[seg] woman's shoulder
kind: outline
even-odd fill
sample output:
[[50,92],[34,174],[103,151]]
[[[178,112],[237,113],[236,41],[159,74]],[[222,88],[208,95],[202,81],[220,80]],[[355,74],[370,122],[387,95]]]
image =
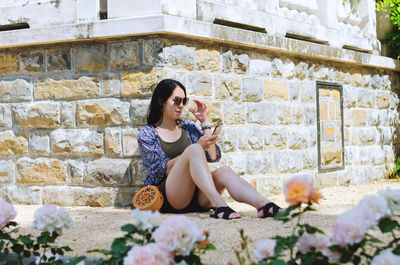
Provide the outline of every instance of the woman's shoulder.
[[138,139],[152,138],[156,136],[156,132],[154,126],[150,125],[147,125],[141,129],[138,135]]
[[197,127],[197,124],[194,122],[190,120],[186,119],[181,119],[182,123],[183,126],[190,127]]

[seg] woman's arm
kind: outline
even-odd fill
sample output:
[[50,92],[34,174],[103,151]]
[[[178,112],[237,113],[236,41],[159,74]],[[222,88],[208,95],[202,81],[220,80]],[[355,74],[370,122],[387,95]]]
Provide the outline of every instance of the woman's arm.
[[[209,148],[205,151],[207,151],[209,155],[212,160],[216,160],[217,157],[216,146],[214,142],[213,144],[211,144]],[[211,129],[206,129],[204,130],[203,131],[204,135],[211,136],[212,136],[212,134]]]
[[172,168],[181,155],[177,156],[174,158],[168,161],[166,171],[166,173],[167,177],[169,173]]

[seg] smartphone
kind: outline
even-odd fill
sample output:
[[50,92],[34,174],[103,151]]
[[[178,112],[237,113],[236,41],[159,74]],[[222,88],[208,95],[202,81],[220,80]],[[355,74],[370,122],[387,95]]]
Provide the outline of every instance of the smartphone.
[[212,134],[212,135],[219,134],[222,128],[222,125],[224,124],[220,123],[218,124],[217,124]]

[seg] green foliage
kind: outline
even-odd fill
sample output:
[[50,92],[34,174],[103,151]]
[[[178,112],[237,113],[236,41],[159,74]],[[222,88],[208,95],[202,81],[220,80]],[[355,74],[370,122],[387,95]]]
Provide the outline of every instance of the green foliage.
[[[395,167],[392,170],[392,172],[389,177],[391,179],[400,179],[400,156],[398,156]],[[399,36],[400,38],[400,35]],[[400,44],[400,41],[399,42]],[[400,46],[399,47],[400,49]]]
[[[390,13],[390,18],[392,23],[395,27],[395,28],[394,32],[389,32],[385,33],[388,38],[388,40],[384,41],[386,43],[397,51],[399,50],[400,46],[400,0],[380,0],[376,2],[376,9],[377,11],[388,12]],[[397,54],[399,59],[400,54]]]

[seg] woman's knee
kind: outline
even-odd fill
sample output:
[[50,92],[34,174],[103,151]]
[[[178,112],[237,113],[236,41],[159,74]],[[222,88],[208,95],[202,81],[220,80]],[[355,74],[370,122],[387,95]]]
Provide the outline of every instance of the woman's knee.
[[204,154],[204,151],[201,145],[196,143],[194,144],[192,144],[187,147],[184,151],[184,153],[189,154],[194,154],[196,155],[200,154]]
[[214,180],[215,185],[218,186],[222,187],[226,187],[227,183],[234,177],[237,177],[237,175],[231,168],[227,166],[223,166],[213,171],[212,175]]

